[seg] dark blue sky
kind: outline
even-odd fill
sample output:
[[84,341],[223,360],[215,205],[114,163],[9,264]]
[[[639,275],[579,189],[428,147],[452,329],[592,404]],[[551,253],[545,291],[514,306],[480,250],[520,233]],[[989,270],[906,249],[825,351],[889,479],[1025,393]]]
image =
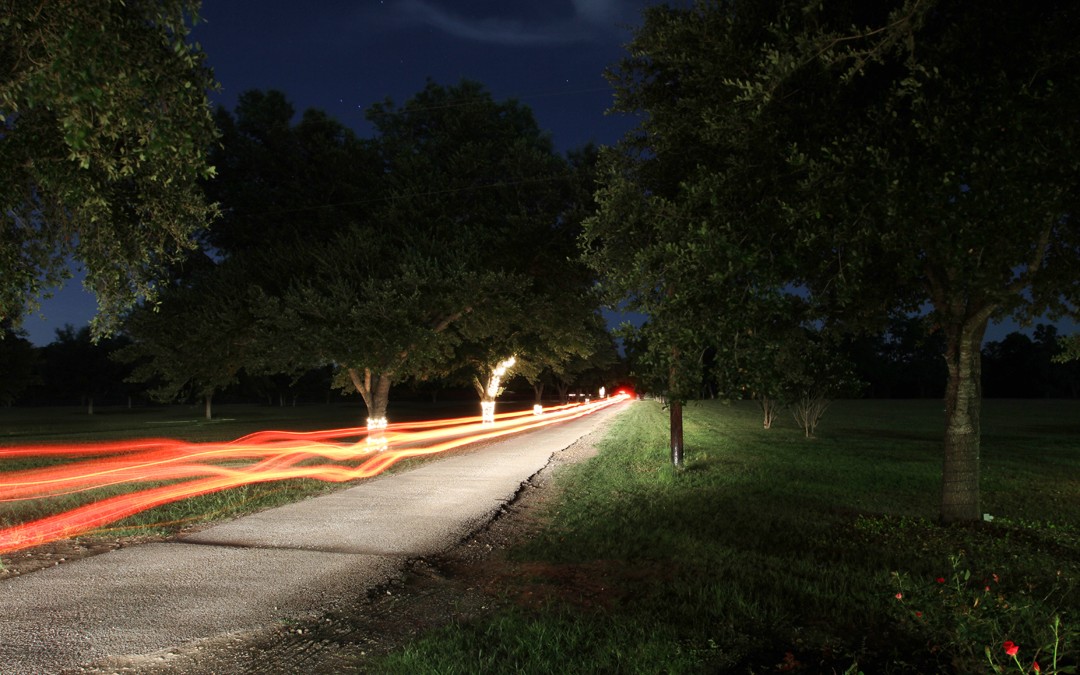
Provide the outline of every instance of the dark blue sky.
[[[444,85],[466,78],[484,83],[497,99],[516,98],[533,109],[540,126],[550,132],[557,147],[564,151],[591,142],[608,145],[634,124],[628,117],[605,115],[613,98],[602,71],[619,59],[647,0],[342,0],[297,3],[293,0],[203,0],[202,21],[193,31],[192,40],[200,44],[221,88],[212,100],[231,109],[240,93],[250,89],[277,89],[284,92],[299,112],[311,107],[322,109],[366,137],[370,132],[363,113],[372,104],[389,97],[399,104],[423,88],[428,77]],[[47,344],[63,324],[86,325],[95,310],[95,301],[75,279],[41,306],[44,319],[31,315],[23,324],[35,344]]]

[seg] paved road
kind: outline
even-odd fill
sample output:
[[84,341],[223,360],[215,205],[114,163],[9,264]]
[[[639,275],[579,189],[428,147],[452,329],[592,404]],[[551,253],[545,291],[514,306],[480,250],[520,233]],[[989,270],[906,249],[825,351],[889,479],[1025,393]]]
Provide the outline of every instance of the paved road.
[[177,541],[125,548],[0,582],[0,674],[53,673],[111,656],[147,654],[232,632],[250,630],[330,610],[393,578],[408,559],[444,551],[488,521],[549,458],[628,406],[622,403],[590,416],[498,441],[471,453],[454,455],[403,473],[376,478],[349,489],[224,523]]

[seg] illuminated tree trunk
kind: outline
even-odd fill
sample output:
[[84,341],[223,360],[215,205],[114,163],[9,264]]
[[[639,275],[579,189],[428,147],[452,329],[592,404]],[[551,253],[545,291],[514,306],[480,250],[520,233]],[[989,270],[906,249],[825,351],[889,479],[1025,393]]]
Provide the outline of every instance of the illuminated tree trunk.
[[763,413],[763,428],[767,430],[770,429],[776,413],[777,401],[767,395],[758,395],[757,401]]
[[502,381],[509,373],[516,361],[515,357],[511,356],[498,364],[489,371],[484,373],[486,381],[481,381],[480,376],[474,376],[473,380],[474,386],[480,396],[481,402],[482,417],[485,422],[494,422],[495,401],[503,391]]
[[542,399],[545,386],[544,382],[538,382],[533,385],[535,399],[535,403],[538,404],[542,403]]
[[365,369],[362,377],[356,369],[350,368],[348,372],[351,380],[363,399],[368,412],[368,420],[385,420],[388,406],[389,391],[393,380],[393,371],[387,371],[374,373],[369,369]]
[[204,397],[204,415],[206,420],[212,420],[212,407],[213,391],[206,393]]
[[[683,466],[684,453],[683,430],[683,403],[677,396],[676,366],[672,366],[669,372],[669,387],[671,391],[669,395],[670,423],[670,443],[671,461],[674,467]],[[677,357],[678,352],[674,349],[674,353]]]
[[980,473],[981,344],[986,326],[986,318],[979,321],[968,321],[947,330],[947,348],[945,356],[948,372],[945,400],[944,460],[942,478],[941,519],[943,523],[972,522],[981,520],[979,483]]
[[683,417],[682,402],[678,400],[673,399],[669,401],[670,411],[670,439],[671,459],[673,466],[680,467],[683,463],[684,450],[683,441]]

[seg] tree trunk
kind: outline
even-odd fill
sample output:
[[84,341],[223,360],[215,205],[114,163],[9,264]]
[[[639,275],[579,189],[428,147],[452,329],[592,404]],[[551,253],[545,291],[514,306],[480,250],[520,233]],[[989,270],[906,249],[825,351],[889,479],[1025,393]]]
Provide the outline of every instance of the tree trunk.
[[87,415],[94,415],[94,398],[92,394],[87,397]]
[[669,371],[669,383],[668,402],[670,410],[670,441],[671,461],[674,467],[681,467],[683,463],[684,450],[683,435],[683,421],[682,400],[678,397],[677,374],[675,363],[677,363],[679,353],[677,349],[672,349],[673,358],[672,365]]
[[980,475],[981,344],[986,328],[986,318],[979,321],[968,321],[946,331],[947,339],[946,358],[948,374],[945,397],[945,427],[942,484],[941,519],[942,523],[973,522],[981,520],[979,479]]
[[545,386],[543,382],[539,382],[534,384],[533,383],[533,387],[535,396],[535,403],[538,404],[542,403],[542,399],[543,393]]
[[385,420],[388,406],[389,389],[392,383],[393,373],[389,371],[373,374],[370,369],[365,369],[362,379],[357,369],[349,368],[348,372],[354,385],[361,395],[367,409],[369,420]]
[[775,400],[765,395],[759,395],[757,400],[763,414],[763,428],[767,430],[771,428],[772,423],[775,416],[777,403]]
[[670,411],[670,440],[671,458],[672,464],[676,467],[681,467],[683,463],[684,450],[683,439],[683,417],[682,402],[673,398],[669,403]]
[[212,406],[213,392],[205,394],[205,420],[212,420]]

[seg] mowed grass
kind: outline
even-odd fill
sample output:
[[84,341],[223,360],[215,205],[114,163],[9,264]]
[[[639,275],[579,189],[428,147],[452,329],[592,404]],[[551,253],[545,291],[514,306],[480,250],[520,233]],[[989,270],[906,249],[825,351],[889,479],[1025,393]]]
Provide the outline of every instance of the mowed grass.
[[514,604],[486,619],[434,631],[378,663],[372,672],[491,673],[617,672],[622,673],[773,672],[960,673],[1019,668],[1003,651],[1004,640],[1016,642],[1022,673],[1037,659],[1043,672],[1074,672],[1078,649],[1080,554],[1080,401],[988,401],[983,408],[982,507],[994,520],[977,526],[938,526],[943,409],[938,401],[846,401],[833,404],[814,439],[805,439],[789,418],[766,432],[753,404],[698,403],[686,407],[686,468],[675,472],[668,463],[667,413],[657,402],[639,402],[618,418],[596,458],[558,473],[559,499],[548,509],[546,531],[511,552],[533,575],[504,588],[508,600],[547,586],[545,606]]
[[[365,424],[365,410],[359,401],[335,404],[282,407],[241,404],[215,405],[213,420],[205,420],[202,404],[137,407],[98,407],[94,415],[88,415],[83,407],[52,407],[0,408],[0,447],[36,443],[77,443],[130,438],[161,437],[197,442],[228,441],[254,432],[275,429],[306,431],[356,427]],[[390,414],[394,421],[441,418],[480,413],[476,402],[451,402],[443,404],[421,404],[402,402],[392,407]]]
[[[43,443],[73,445],[111,440],[163,438],[197,442],[225,442],[263,430],[308,431],[351,428],[363,425],[363,406],[357,403],[321,406],[277,407],[250,405],[215,406],[215,419],[204,420],[202,406],[168,406],[141,408],[101,408],[93,415],[87,415],[83,408],[0,408],[0,447]],[[308,479],[290,479],[245,485],[156,507],[79,536],[85,540],[140,535],[158,536],[172,534],[184,528],[243,515],[344,487],[340,484]],[[58,496],[0,503],[0,529],[64,512],[95,501],[165,484],[160,481],[122,484]],[[451,402],[443,404],[399,404],[392,409],[395,421],[445,418],[479,413],[475,402]],[[0,483],[5,473],[74,461],[71,457],[0,458]],[[357,466],[371,457],[362,453],[343,465]],[[410,458],[395,466],[398,470],[426,460]],[[314,458],[307,463],[325,461]]]

